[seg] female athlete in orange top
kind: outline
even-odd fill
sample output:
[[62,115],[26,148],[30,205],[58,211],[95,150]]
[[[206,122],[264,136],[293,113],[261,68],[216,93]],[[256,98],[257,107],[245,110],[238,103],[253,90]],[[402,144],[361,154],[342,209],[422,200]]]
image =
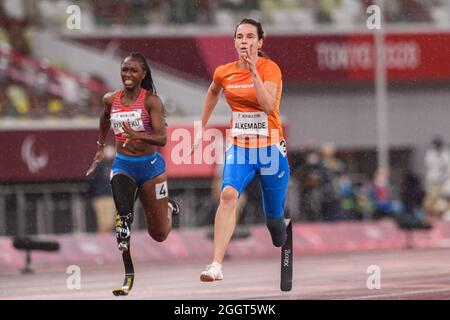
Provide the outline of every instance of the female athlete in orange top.
[[[261,51],[264,35],[261,24],[251,19],[243,19],[236,28],[234,38],[239,60],[220,66],[215,70],[212,82],[207,93],[201,118],[202,132],[206,125],[217,103],[222,89],[232,112],[231,127],[231,145],[226,149],[221,196],[215,219],[214,232],[214,260],[200,276],[201,281],[211,281],[224,279],[221,265],[228,245],[236,224],[236,205],[240,194],[256,174],[260,175],[264,209],[267,224],[274,245],[280,247],[285,243],[287,236],[284,215],[285,198],[290,171],[286,153],[286,146],[279,114],[279,109],[282,90],[282,79],[281,72],[277,64],[264,56]],[[194,143],[193,150],[202,140],[199,134]]]

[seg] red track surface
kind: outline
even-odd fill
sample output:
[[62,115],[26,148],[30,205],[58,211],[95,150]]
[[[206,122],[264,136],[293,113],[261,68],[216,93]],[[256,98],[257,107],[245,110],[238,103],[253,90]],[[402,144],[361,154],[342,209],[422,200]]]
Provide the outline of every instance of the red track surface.
[[[150,299],[173,300],[210,299],[271,299],[275,300],[296,299],[450,299],[450,249],[413,249],[409,250],[398,250],[295,256],[294,279],[293,291],[282,293],[279,289],[279,259],[274,258],[241,260],[228,260],[223,264],[224,280],[212,283],[203,283],[199,281],[199,275],[202,269],[209,261],[172,262],[164,264],[135,263],[135,286],[128,297],[113,297],[111,290],[121,285],[123,280],[123,265],[113,265],[94,268],[80,265],[81,271],[81,290],[68,290],[65,283],[69,275],[65,268],[45,269],[37,269],[33,275],[23,275],[11,271],[0,273],[0,299]],[[378,265],[381,271],[381,289],[368,289],[366,285],[369,275],[366,269],[371,265]]]

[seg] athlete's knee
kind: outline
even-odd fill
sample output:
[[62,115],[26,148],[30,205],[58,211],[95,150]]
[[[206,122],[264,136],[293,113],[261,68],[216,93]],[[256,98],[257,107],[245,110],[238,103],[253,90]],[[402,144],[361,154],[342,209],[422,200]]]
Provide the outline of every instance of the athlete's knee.
[[279,247],[281,247],[285,242],[287,238],[286,225],[284,217],[279,217],[281,218],[267,218],[266,224],[268,228],[271,235],[272,241],[274,246]]
[[148,229],[148,233],[152,239],[153,239],[158,242],[162,242],[167,239],[168,235],[170,231],[171,230],[165,231],[159,230],[155,231],[155,230]]
[[227,205],[236,206],[239,194],[238,193],[234,188],[228,186],[224,188],[221,193],[220,200],[222,204]]

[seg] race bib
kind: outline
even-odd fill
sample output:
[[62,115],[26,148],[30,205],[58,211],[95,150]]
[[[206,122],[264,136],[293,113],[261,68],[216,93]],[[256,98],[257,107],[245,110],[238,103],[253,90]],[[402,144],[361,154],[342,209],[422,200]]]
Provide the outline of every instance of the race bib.
[[268,128],[268,116],[263,112],[233,112],[233,121],[232,136],[234,137],[244,135],[254,136],[255,135],[268,136],[269,131]]
[[128,122],[133,130],[138,131],[145,131],[144,125],[141,116],[140,110],[131,111],[114,113],[110,116],[111,125],[115,134],[119,134],[124,132],[122,128],[122,123]]
[[281,153],[283,157],[286,157],[287,153],[286,142],[285,140],[281,140],[277,145],[277,149],[278,148],[280,153]]

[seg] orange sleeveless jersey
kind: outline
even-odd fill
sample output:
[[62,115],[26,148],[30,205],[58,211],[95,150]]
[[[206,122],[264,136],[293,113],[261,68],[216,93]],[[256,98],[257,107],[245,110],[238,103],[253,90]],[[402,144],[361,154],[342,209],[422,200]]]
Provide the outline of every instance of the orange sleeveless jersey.
[[[236,61],[217,67],[213,76],[213,81],[224,89],[224,94],[233,114],[230,123],[233,134],[230,142],[238,146],[246,148],[263,147],[276,144],[284,139],[282,127],[279,113],[279,109],[282,91],[282,77],[280,69],[277,64],[270,59],[259,57],[256,66],[259,74],[263,82],[268,81],[275,82],[278,86],[276,98],[276,105],[274,110],[271,114],[267,116],[267,121],[265,121],[265,115],[257,100],[256,93],[251,73],[249,70],[238,68]],[[259,121],[239,122],[243,118],[260,118],[264,120]],[[236,128],[240,133],[247,132],[252,132],[253,134],[233,136]],[[264,135],[259,133],[264,131]],[[262,131],[253,131],[255,130],[264,130]],[[266,131],[266,124],[268,127]]]

